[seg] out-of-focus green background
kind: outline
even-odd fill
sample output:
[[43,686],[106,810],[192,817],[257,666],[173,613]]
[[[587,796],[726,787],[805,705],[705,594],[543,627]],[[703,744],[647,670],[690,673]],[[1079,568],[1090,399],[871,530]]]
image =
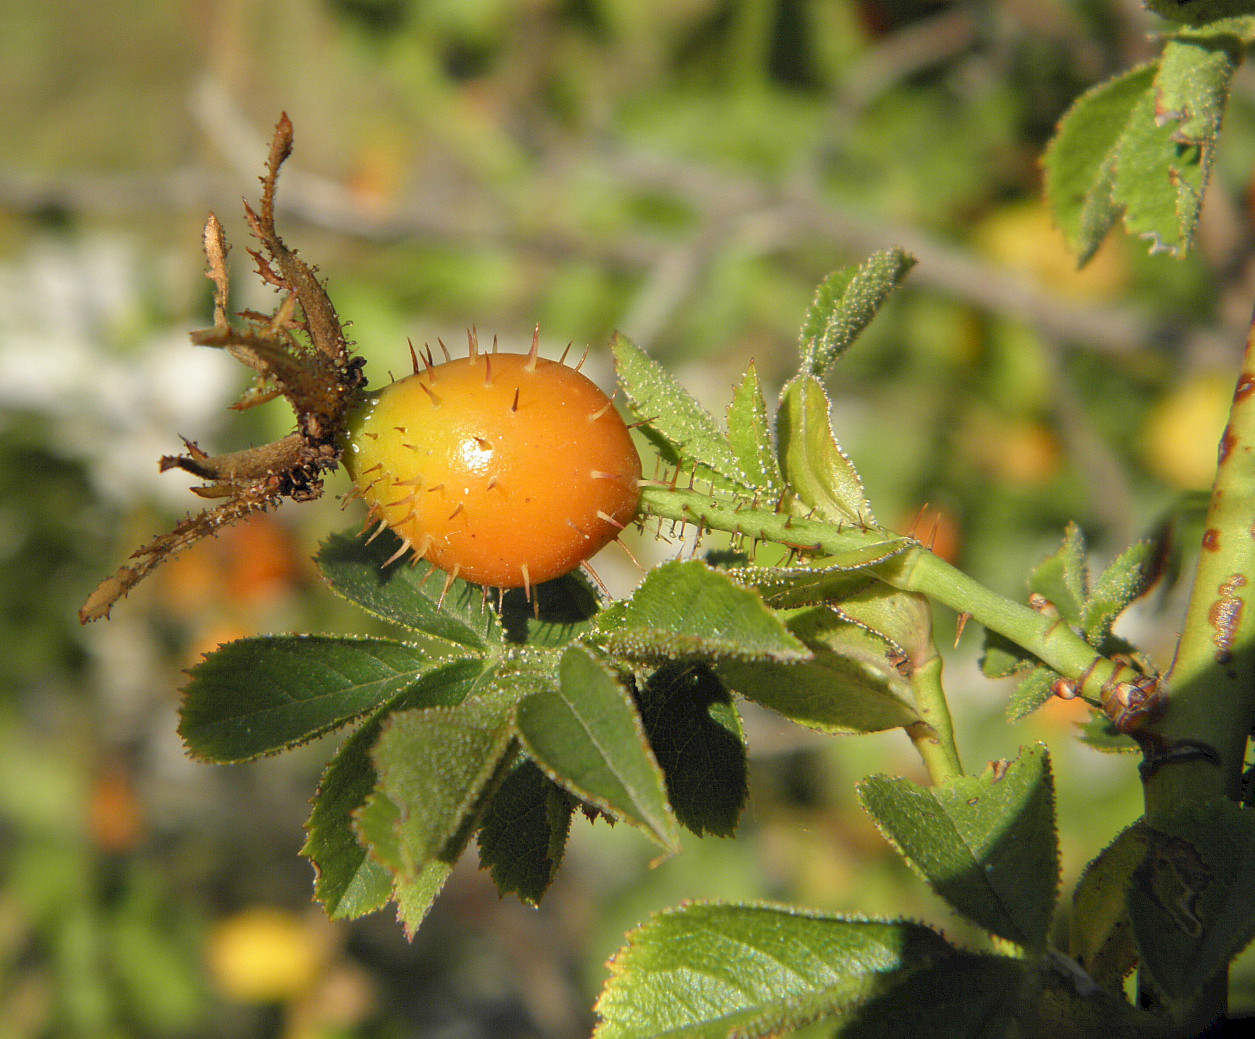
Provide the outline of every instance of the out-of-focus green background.
[[[914,250],[921,266],[832,379],[835,425],[885,523],[915,531],[997,590],[1020,595],[1026,573],[1077,519],[1101,562],[1137,537],[1170,535],[1184,573],[1255,290],[1249,186],[1255,147],[1255,77],[1239,74],[1196,254],[1179,262],[1116,239],[1079,275],[1041,207],[1038,161],[1055,122],[1082,89],[1154,53],[1153,23],[1134,0],[115,0],[0,1],[0,1036],[571,1037],[587,1034],[605,957],[648,911],[689,898],[777,898],[832,911],[911,914],[965,935],[891,853],[856,807],[852,784],[867,771],[920,774],[902,735],[830,741],[750,711],[751,799],[737,840],[689,839],[682,855],[650,869],[654,848],[622,827],[579,826],[558,881],[539,911],[502,899],[468,859],[412,944],[386,912],[352,924],[328,923],[311,901],[311,867],[298,856],[308,799],[333,743],[230,769],[188,761],[176,733],[180,672],[221,641],[260,631],[365,631],[367,622],[323,589],[308,559],[321,536],[361,521],[329,498],[241,525],[180,558],[116,608],[113,620],[81,630],[75,610],[99,578],[195,503],[179,474],[157,475],[156,460],[187,436],[222,451],[286,432],[281,403],[239,416],[225,410],[246,381],[230,357],[190,347],[185,332],[212,321],[199,238],[207,210],[218,212],[235,247],[235,305],[268,307],[274,298],[250,279],[240,196],[255,197],[270,129],[283,109],[296,124],[296,151],[280,182],[280,230],[323,274],[377,384],[409,364],[405,340],[457,343],[469,324],[521,350],[538,322],[546,351],[592,345],[588,371],[611,384],[604,344],[618,327],[660,359],[718,413],[751,358],[773,392],[789,374],[800,316],[821,276],[889,244]],[[1077,711],[1059,703],[1010,728],[1001,716],[1007,689],[976,674],[977,638],[966,634],[946,672],[969,768],[1043,738],[1055,752],[1065,883],[1140,809],[1133,759],[1103,757],[1071,739]],[[1185,589],[1168,577],[1122,629],[1166,665]],[[613,548],[597,568],[620,591],[639,576]],[[647,562],[678,551],[649,530],[634,545]]]

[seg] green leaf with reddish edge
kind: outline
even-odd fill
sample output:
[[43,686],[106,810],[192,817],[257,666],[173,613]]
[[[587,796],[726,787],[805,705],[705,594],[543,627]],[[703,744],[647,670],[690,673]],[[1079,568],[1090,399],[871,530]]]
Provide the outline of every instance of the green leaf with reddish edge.
[[189,670],[190,679],[184,690],[179,730],[192,756],[220,763],[236,762],[276,752],[310,740],[352,720],[405,690],[442,662],[418,647],[389,640],[317,635],[257,636],[223,645]]
[[597,639],[613,654],[644,661],[677,658],[713,660],[728,658],[786,661],[807,659],[810,655],[757,593],[738,584],[727,574],[697,560],[669,562],[651,570],[631,596],[610,606],[597,616]]
[[1053,783],[1047,749],[1040,745],[1023,749],[1017,760],[993,764],[980,777],[966,777],[941,786],[921,787],[905,779],[879,775],[866,778],[859,785],[860,798],[882,832],[952,909],[998,936],[1033,950],[1044,949],[1056,899],[1059,880],[1058,842],[1055,824]]
[[857,267],[849,267],[833,272],[819,286],[808,310],[799,338],[802,372],[822,379],[871,321],[889,296],[917,261],[901,249],[895,248],[875,253]]
[[453,707],[435,707],[390,713],[371,754],[379,778],[372,800],[363,811],[361,830],[375,845],[380,822],[387,820],[385,800],[397,810],[391,827],[395,834],[398,871],[406,880],[418,876],[433,859],[453,863],[464,848],[483,801],[506,761],[513,740],[512,699],[489,688]]
[[1085,867],[1074,892],[1069,935],[1069,953],[1094,981],[1113,992],[1122,992],[1124,978],[1137,966],[1138,956],[1127,905],[1127,897],[1134,873],[1144,859],[1148,844],[1145,825],[1140,821],[1124,830]]
[[381,863],[372,858],[366,846],[356,835],[352,818],[370,796],[378,779],[369,755],[388,711],[424,706],[451,705],[461,702],[484,672],[484,665],[478,659],[447,662],[424,676],[381,711],[376,713],[346,740],[323,773],[306,826],[307,840],[300,852],[311,860],[316,870],[315,895],[332,919],[353,918],[381,907],[388,900],[393,878]]
[[667,800],[664,778],[647,740],[636,705],[615,674],[583,647],[573,646],[563,653],[559,667],[559,686],[542,688],[522,699],[516,717],[517,732],[527,752],[555,783],[613,816],[639,827],[670,853],[678,850],[678,827]]
[[1255,814],[1227,800],[1219,799],[1202,804],[1184,805],[1156,816],[1147,829],[1147,854],[1133,876],[1128,905],[1142,968],[1155,988],[1171,1001],[1187,1003],[1255,938]]
[[619,381],[635,417],[643,421],[642,431],[659,449],[666,462],[683,467],[687,473],[694,464],[699,477],[729,488],[752,489],[753,482],[742,469],[735,452],[709,412],[665,369],[632,343],[621,333],[616,332],[611,342]]
[[890,655],[894,648],[881,636],[841,616],[828,607],[819,606],[796,611],[788,619],[789,630],[813,653],[810,661],[786,664],[766,664],[750,661],[721,660],[715,667],[722,679],[733,691],[802,725],[827,733],[842,734],[872,732],[907,726],[919,720],[909,681],[892,666]]
[[1048,148],[1044,162],[1046,192],[1054,217],[1082,265],[1094,255],[1106,234],[1119,218],[1121,210],[1112,197],[1116,171],[1117,148],[1135,108],[1149,95],[1157,67],[1154,63],[1137,67],[1084,93],[1064,116]]
[[847,523],[859,528],[873,528],[875,521],[858,474],[835,440],[830,421],[830,403],[822,385],[812,376],[797,376],[784,387],[777,419],[777,437],[781,466],[788,488],[800,503],[833,523]]
[[693,832],[732,836],[747,795],[747,767],[744,735],[734,702],[715,672],[705,664],[665,664],[649,677],[637,695],[644,730],[665,778],[668,799],[679,822]]
[[1096,580],[1085,604],[1081,621],[1086,639],[1092,645],[1101,646],[1110,634],[1113,624],[1129,604],[1144,594],[1149,587],[1151,544],[1145,540],[1134,544],[1113,561]]
[[411,566],[407,557],[385,565],[401,545],[400,540],[389,530],[374,538],[336,534],[325,540],[314,559],[333,591],[381,618],[418,631],[439,642],[480,651],[503,640],[498,618],[479,586],[456,580],[444,591],[446,576],[423,559]]
[[764,399],[755,365],[751,361],[741,382],[735,387],[732,401],[728,409],[728,440],[742,470],[754,486],[769,494],[779,493],[783,484]]
[[819,1018],[839,1016],[927,966],[947,960],[955,951],[935,932],[919,924],[840,918],[763,905],[694,904],[658,913],[631,934],[610,962],[611,976],[597,1002],[596,1039],[721,1039],[731,1036],[747,1039],[777,1035]]
[[393,897],[397,907],[397,917],[402,926],[407,940],[412,941],[420,925],[453,869],[453,863],[440,860],[431,860],[413,877],[397,875],[394,879]]
[[555,876],[566,846],[573,809],[572,799],[531,760],[522,760],[505,776],[487,804],[477,836],[481,868],[488,869],[500,893],[512,892],[528,904],[537,905]]
[[1134,107],[1116,152],[1116,175],[1112,190],[1113,202],[1124,207],[1124,222],[1129,231],[1151,242],[1151,251],[1182,255],[1192,245],[1231,79],[1239,58],[1239,41],[1228,36],[1199,36],[1169,40],[1164,48],[1153,87]]

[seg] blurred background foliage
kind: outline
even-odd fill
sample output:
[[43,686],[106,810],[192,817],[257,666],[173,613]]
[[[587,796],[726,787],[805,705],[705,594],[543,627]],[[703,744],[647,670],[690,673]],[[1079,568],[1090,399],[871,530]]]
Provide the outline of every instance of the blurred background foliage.
[[[832,380],[835,425],[884,521],[917,534],[999,591],[1021,595],[1025,574],[1077,519],[1102,561],[1140,536],[1162,543],[1166,579],[1123,626],[1163,667],[1170,653],[1197,524],[1255,291],[1250,173],[1255,152],[1255,74],[1239,73],[1196,254],[1177,262],[1116,238],[1079,274],[1041,205],[1038,159],[1057,119],[1086,87],[1154,53],[1154,21],[1132,0],[101,0],[0,0],[0,822],[0,1036],[567,1037],[587,1034],[605,958],[649,911],[688,898],[778,898],[829,910],[917,916],[961,934],[858,812],[851,784],[870,770],[920,775],[902,736],[826,741],[761,714],[749,715],[752,797],[737,840],[688,839],[683,855],[649,869],[653,848],[622,828],[582,827],[550,896],[538,911],[503,899],[464,861],[412,945],[388,915],[331,924],[311,902],[311,868],[298,856],[307,803],[330,745],[228,769],[188,761],[175,732],[181,671],[222,640],[265,630],[366,631],[369,621],[330,598],[308,560],[321,536],[361,521],[333,499],[259,518],[187,553],[116,609],[113,620],[82,631],[74,612],[97,579],[194,503],[178,473],[158,478],[155,462],[185,435],[222,451],[285,432],[290,418],[278,404],[236,416],[226,410],[245,382],[230,358],[188,346],[186,331],[212,323],[199,237],[207,210],[218,212],[235,246],[236,306],[270,305],[250,274],[239,197],[254,197],[271,126],[286,108],[298,140],[278,194],[282,233],[320,268],[377,385],[409,363],[404,340],[456,343],[470,324],[520,350],[538,321],[546,351],[591,345],[590,371],[611,384],[604,344],[617,327],[666,363],[717,412],[751,358],[771,388],[789,375],[802,313],[819,278],[881,246],[904,245],[922,262]],[[1010,728],[1002,717],[1006,688],[976,675],[977,638],[965,635],[946,672],[969,769],[1043,738],[1055,754],[1067,880],[1141,809],[1132,759],[1099,756],[1073,740],[1076,707],[1059,703]],[[639,576],[612,547],[597,568],[620,591]],[[645,561],[666,558],[681,546],[647,529],[633,547]],[[1239,967],[1237,1010],[1255,982]]]

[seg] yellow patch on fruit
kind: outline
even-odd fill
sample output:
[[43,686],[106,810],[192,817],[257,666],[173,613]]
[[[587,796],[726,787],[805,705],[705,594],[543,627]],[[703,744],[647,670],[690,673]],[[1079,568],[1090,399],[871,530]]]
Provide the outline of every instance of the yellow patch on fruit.
[[372,515],[397,533],[406,549],[452,575],[484,585],[524,588],[568,573],[612,540],[637,515],[641,463],[627,428],[607,396],[586,376],[563,364],[529,354],[479,353],[472,339],[471,355],[436,365],[429,361],[411,376],[387,386],[361,416],[353,431],[345,461]]

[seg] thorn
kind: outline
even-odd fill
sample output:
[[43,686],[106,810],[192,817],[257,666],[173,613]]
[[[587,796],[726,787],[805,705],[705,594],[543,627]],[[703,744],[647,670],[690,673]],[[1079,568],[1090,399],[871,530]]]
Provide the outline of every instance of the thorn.
[[435,406],[440,406],[442,402],[441,399],[426,382],[420,382],[418,384],[427,395]]
[[448,516],[448,520],[452,520],[464,511],[464,503],[459,502],[452,513]]
[[438,611],[442,609],[444,601],[452,585],[456,579],[460,569],[460,565],[455,565],[452,571],[447,573],[445,582],[437,601],[436,607]]
[[560,357],[558,363],[561,364],[565,364],[567,357],[573,343],[569,342],[568,343]]
[[646,419],[642,419],[626,424],[626,428],[630,430],[643,427],[657,421],[658,416]]
[[536,370],[537,366],[539,343],[539,323],[534,328],[532,343],[527,355],[527,359],[523,367],[525,371],[532,372]]
[[451,355],[448,349],[441,339],[437,336],[437,341],[444,357],[446,363],[452,361]]
[[381,564],[381,569],[385,569],[411,549],[411,546],[407,539],[402,538],[400,548],[391,556]]
[[419,370],[419,360],[417,355],[411,338],[407,337],[407,341],[411,358],[413,374],[418,374]]
[[422,354],[425,366],[429,369],[435,368],[434,358],[429,344],[425,343]]
[[595,422],[605,415],[609,411],[613,408],[614,395],[617,394],[617,388],[611,396],[603,406],[589,416],[590,422]]
[[528,566],[525,564],[520,567],[523,580],[523,585],[525,597],[528,601],[532,601],[530,572]]
[[619,546],[628,556],[634,566],[643,573],[647,572],[645,567],[640,563],[626,543],[620,538],[617,537],[613,539],[613,543]]
[[587,359],[589,354],[589,347],[587,344],[579,362],[574,366],[574,370],[578,372],[580,370]]
[[511,412],[517,412],[519,407],[519,388],[516,386],[511,406]]
[[956,648],[958,644],[967,622],[972,615],[967,612],[958,613],[956,624],[955,644]]
[[588,574],[607,598],[611,597],[610,591],[595,569],[586,561],[581,564],[581,568]]
[[907,537],[916,538],[916,530],[924,515],[929,503],[925,502],[919,509],[908,528]]
[[598,510],[595,515],[605,522],[621,531],[626,529],[626,524],[621,523],[604,511]]
[[479,348],[477,330],[473,324],[468,331],[467,335],[468,339],[468,359],[472,361],[478,356]]
[[491,353],[498,353],[498,338],[496,334],[494,334],[491,349]]
[[494,474],[490,479],[485,488],[485,489],[490,491],[498,487],[498,477]]
[[[484,387],[490,387],[492,384],[491,361],[492,354],[484,355],[485,365]],[[494,353],[496,342],[494,338]]]

